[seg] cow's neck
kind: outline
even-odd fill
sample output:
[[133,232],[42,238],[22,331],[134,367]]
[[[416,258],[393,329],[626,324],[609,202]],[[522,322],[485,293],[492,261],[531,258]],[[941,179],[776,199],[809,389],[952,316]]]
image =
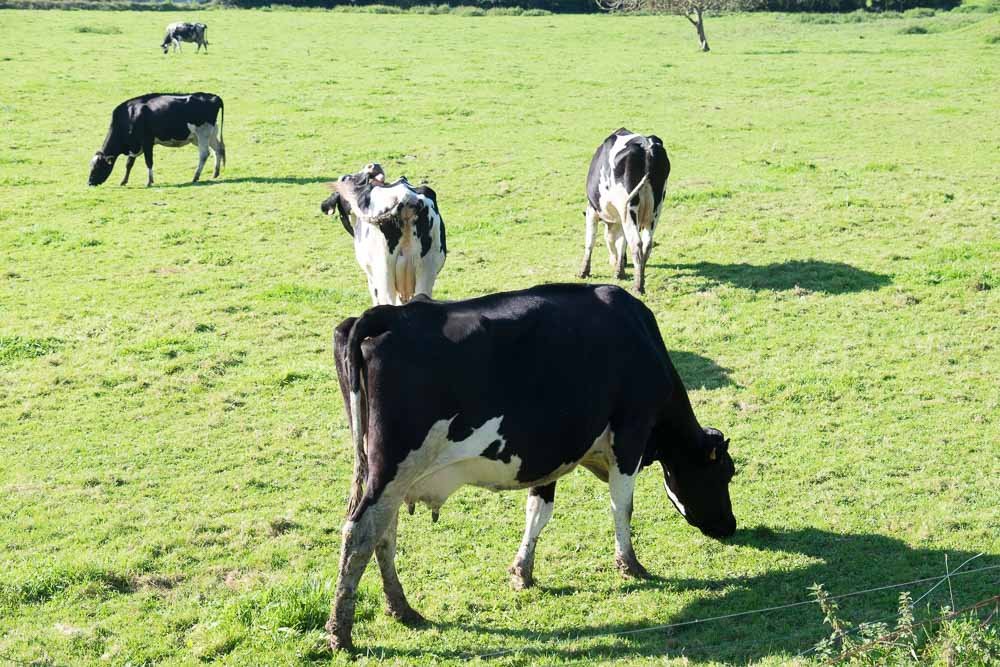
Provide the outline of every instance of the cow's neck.
[[704,432],[694,412],[681,379],[674,368],[671,367],[672,383],[675,388],[674,393],[665,403],[661,412],[659,422],[654,432],[659,434],[658,443],[660,447],[670,451],[661,451],[661,457],[669,457],[672,452],[682,449],[694,449],[700,445]]
[[104,155],[108,157],[115,157],[127,152],[127,146],[113,126],[110,128],[100,151]]

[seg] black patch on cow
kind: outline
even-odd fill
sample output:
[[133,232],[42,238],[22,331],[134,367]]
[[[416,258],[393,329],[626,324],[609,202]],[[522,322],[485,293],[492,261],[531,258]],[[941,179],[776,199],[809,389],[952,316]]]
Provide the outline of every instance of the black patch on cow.
[[420,241],[421,247],[421,257],[425,256],[429,251],[431,246],[431,230],[430,211],[427,206],[422,203],[417,213],[415,228],[417,236]]
[[502,453],[500,449],[504,447],[504,443],[500,440],[495,440],[482,452],[481,456],[488,459],[500,461],[504,463],[510,463],[513,454],[510,450],[505,448]]
[[457,417],[450,423],[447,435],[448,440],[455,442],[463,441],[473,434],[474,428],[460,417]]
[[394,219],[380,224],[379,227],[386,240],[389,254],[391,254],[399,243],[403,233],[402,228],[398,221]]
[[554,495],[556,484],[557,483],[553,482],[552,483],[538,487],[532,487],[529,492],[529,495],[538,497],[547,503],[552,503],[554,500]]

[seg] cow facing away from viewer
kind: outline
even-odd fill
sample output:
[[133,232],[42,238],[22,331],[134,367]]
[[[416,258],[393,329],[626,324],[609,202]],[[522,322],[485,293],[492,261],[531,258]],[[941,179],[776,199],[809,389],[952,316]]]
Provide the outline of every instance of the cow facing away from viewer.
[[202,23],[177,22],[167,25],[165,36],[161,45],[164,54],[168,53],[170,46],[173,46],[175,52],[181,51],[181,42],[197,43],[196,54],[203,46],[206,52],[208,45],[207,36],[207,26]]
[[580,277],[585,278],[590,275],[591,257],[598,220],[605,224],[605,237],[612,265],[619,280],[625,278],[626,242],[635,268],[634,286],[637,292],[644,293],[645,267],[652,250],[652,238],[660,213],[670,169],[670,161],[659,137],[639,135],[621,127],[603,141],[593,156],[587,179],[588,205],[586,209],[585,248]]
[[345,230],[354,237],[355,256],[365,273],[373,304],[400,305],[420,294],[430,297],[438,274],[445,263],[447,253],[444,223],[438,208],[436,194],[432,189],[424,185],[413,187],[404,177],[390,184],[385,183],[385,172],[378,163],[370,163],[358,173],[343,176],[330,186],[334,193],[321,204],[321,211],[328,215],[338,215]]
[[648,577],[633,550],[630,529],[636,474],[656,461],[662,466],[666,493],[683,518],[710,537],[727,538],[737,529],[728,490],[735,468],[722,432],[699,425],[680,377],[671,362],[652,312],[630,293],[611,285],[548,285],[456,302],[437,302],[419,297],[402,307],[377,306],[340,324],[335,331],[335,358],[339,382],[352,428],[355,463],[334,602],[327,628],[332,648],[351,649],[357,584],[374,552],[381,572],[388,613],[408,624],[423,620],[408,604],[394,566],[399,506],[426,503],[435,519],[446,498],[465,483],[497,491],[529,488],[524,536],[509,574],[516,589],[532,586],[535,549],[539,534],[552,515],[556,481],[580,464],[609,485],[615,533],[615,562],[625,576]]
[[157,144],[170,147],[177,147],[197,143],[199,151],[199,162],[193,178],[194,183],[198,181],[211,148],[215,154],[214,178],[220,175],[220,166],[225,164],[226,156],[222,133],[224,111],[222,99],[214,94],[199,92],[185,95],[151,93],[125,101],[114,108],[110,127],[104,143],[92,159],[88,185],[95,186],[104,183],[111,173],[118,156],[127,155],[126,169],[121,185],[127,184],[136,156],[143,153],[148,172],[147,186],[153,185],[153,146]]

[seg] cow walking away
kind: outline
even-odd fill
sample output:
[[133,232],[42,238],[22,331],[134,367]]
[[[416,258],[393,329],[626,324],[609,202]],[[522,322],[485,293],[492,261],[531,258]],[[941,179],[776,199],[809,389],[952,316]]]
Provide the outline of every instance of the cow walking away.
[[619,280],[625,278],[626,242],[635,268],[634,287],[639,294],[645,292],[645,268],[652,250],[652,238],[660,213],[670,169],[670,162],[661,140],[654,135],[646,136],[635,134],[621,127],[603,141],[593,156],[587,179],[588,205],[586,209],[585,249],[580,277],[585,278],[590,275],[592,251],[598,220],[605,224],[605,236],[611,263]]
[[497,491],[527,488],[526,527],[510,573],[514,588],[532,586],[535,549],[540,533],[552,515],[557,480],[581,465],[609,485],[615,536],[615,562],[625,576],[648,577],[632,547],[630,525],[637,473],[654,462],[662,465],[666,495],[689,523],[715,539],[731,536],[736,528],[728,487],[735,472],[728,441],[719,431],[699,425],[681,380],[670,359],[652,312],[628,292],[610,285],[547,285],[456,302],[436,302],[420,297],[401,307],[378,306],[341,323],[335,330],[335,359],[341,389],[352,428],[355,463],[335,596],[327,628],[332,648],[351,649],[357,585],[373,553],[381,572],[388,613],[408,624],[423,621],[407,601],[394,565],[398,509],[425,503],[435,519],[447,498],[462,485],[475,485]]
[[110,128],[102,146],[93,157],[88,182],[92,187],[104,183],[112,172],[115,162],[120,155],[127,155],[126,170],[120,185],[126,185],[136,157],[142,152],[148,171],[147,187],[153,185],[153,146],[157,144],[170,147],[177,147],[196,143],[199,150],[199,162],[192,180],[198,182],[210,149],[215,153],[214,177],[220,176],[220,166],[225,164],[226,154],[222,131],[224,112],[223,100],[215,94],[199,92],[185,95],[153,93],[130,99],[118,105],[113,111]]
[[370,163],[358,173],[343,176],[331,186],[334,193],[321,204],[321,211],[328,215],[338,215],[344,228],[354,239],[356,259],[364,271],[373,304],[399,305],[407,302],[417,295],[431,297],[436,278],[445,262],[447,252],[444,223],[438,208],[436,193],[426,185],[412,186],[404,177],[390,184],[385,183],[385,172],[378,163]]
[[167,25],[165,36],[161,45],[164,54],[168,53],[170,46],[173,46],[175,52],[181,51],[181,42],[197,43],[196,54],[203,46],[207,54],[208,41],[207,40],[207,26],[202,23],[177,22]]

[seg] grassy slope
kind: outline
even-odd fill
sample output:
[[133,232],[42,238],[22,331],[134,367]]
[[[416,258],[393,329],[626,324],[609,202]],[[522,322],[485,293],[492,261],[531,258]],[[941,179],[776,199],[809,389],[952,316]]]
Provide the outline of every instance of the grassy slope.
[[[626,657],[645,663],[666,652],[700,661],[781,660],[823,635],[816,609],[798,610],[663,633],[547,642],[543,640],[687,620],[801,599],[815,580],[835,593],[931,575],[981,549],[998,563],[1000,241],[998,237],[999,54],[997,18],[941,17],[921,21],[943,32],[901,36],[899,21],[813,27],[781,15],[711,19],[712,54],[696,53],[693,30],[680,18],[540,17],[536,18],[391,17],[321,13],[207,12],[211,54],[159,55],[163,14],[1,12],[0,22],[0,655],[67,662],[223,659],[244,664],[326,660],[321,640],[350,465],[349,439],[329,352],[331,327],[368,303],[347,235],[317,212],[325,181],[374,159],[438,190],[452,250],[436,294],[447,299],[573,278],[581,256],[584,176],[592,149],[620,124],[663,137],[675,167],[648,280],[648,296],[702,420],[731,435],[739,468],[733,499],[744,530],[728,545],[704,539],[672,512],[652,470],[640,480],[635,520],[637,551],[658,582],[626,583],[614,572],[606,488],[582,471],[561,481],[555,518],[539,543],[538,590],[514,594],[504,572],[520,537],[523,495],[462,490],[433,526],[426,511],[402,520],[398,562],[411,602],[437,624],[415,633],[383,617],[376,571],[364,577],[355,640],[385,659],[429,662],[510,647],[527,647],[509,663]],[[140,160],[132,185],[85,188],[87,161],[102,140],[113,105],[141,92],[199,89],[224,96],[229,165],[221,182],[188,188],[196,151],[156,149],[158,187],[145,190]],[[843,601],[847,616],[864,619],[893,613],[895,592]],[[997,582],[979,575],[956,582],[957,604],[980,600]],[[596,280],[610,280],[603,247],[595,249]]]

